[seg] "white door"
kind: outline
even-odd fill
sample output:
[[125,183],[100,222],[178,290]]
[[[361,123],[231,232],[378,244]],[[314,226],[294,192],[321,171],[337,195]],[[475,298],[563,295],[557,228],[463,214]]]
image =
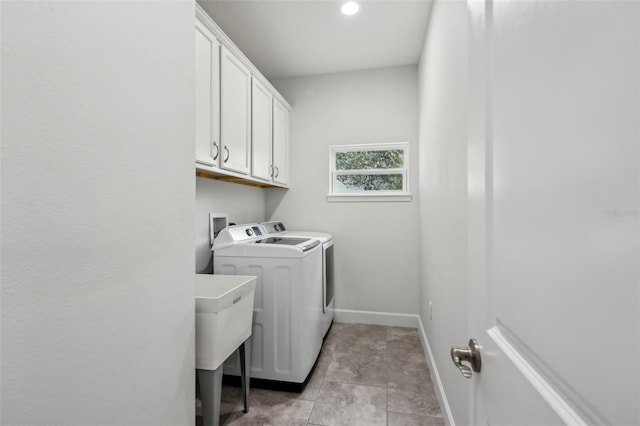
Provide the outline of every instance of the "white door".
[[248,175],[250,166],[250,145],[251,125],[250,121],[251,107],[251,77],[249,69],[231,52],[222,45],[221,50],[221,127],[222,157],[221,168]]
[[267,89],[254,78],[252,81],[252,112],[251,116],[252,126],[252,136],[251,140],[252,148],[252,176],[266,181],[271,181],[272,174],[271,167],[272,125],[272,95]]
[[472,423],[498,425],[603,424],[614,425],[640,424],[639,235],[640,106],[640,3],[636,1],[470,1],[470,10],[469,219],[470,333],[481,345],[481,370],[469,379]]

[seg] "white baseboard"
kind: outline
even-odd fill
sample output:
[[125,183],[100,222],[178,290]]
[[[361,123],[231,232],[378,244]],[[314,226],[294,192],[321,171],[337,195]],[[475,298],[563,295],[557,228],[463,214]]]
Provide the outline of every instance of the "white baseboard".
[[426,359],[429,367],[437,398],[440,405],[445,423],[450,426],[455,426],[455,424],[447,398],[438,371],[426,334],[425,330],[420,317],[418,316],[419,331],[424,350],[426,355]]
[[383,312],[362,311],[335,309],[334,312],[334,321],[344,323],[370,324],[375,325],[393,326],[414,328],[418,328],[419,320],[418,315],[412,314],[391,313]]

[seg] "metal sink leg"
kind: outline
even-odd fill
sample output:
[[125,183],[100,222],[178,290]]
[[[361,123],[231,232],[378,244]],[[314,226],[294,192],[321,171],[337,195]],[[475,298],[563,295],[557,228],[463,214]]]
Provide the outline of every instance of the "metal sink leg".
[[197,369],[200,386],[200,390],[202,407],[203,426],[219,426],[221,398],[223,370],[223,365],[215,370],[209,370]]

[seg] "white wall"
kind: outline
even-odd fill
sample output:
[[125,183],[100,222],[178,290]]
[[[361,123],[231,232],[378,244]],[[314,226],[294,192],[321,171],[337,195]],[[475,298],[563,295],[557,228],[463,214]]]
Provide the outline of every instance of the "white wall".
[[2,182],[1,206],[2,315],[1,420],[2,425],[107,425],[182,425],[194,422],[194,302],[193,298],[194,134],[193,30],[194,6],[193,2],[2,2]]
[[212,254],[210,246],[209,213],[226,213],[230,223],[240,224],[245,223],[260,223],[265,221],[265,193],[273,189],[265,189],[204,178],[196,177],[196,216],[195,221],[196,227],[195,231],[196,251],[196,272],[203,273],[212,273]]
[[[467,259],[467,95],[468,89],[467,42],[467,10],[465,1],[448,1],[434,3],[429,27],[419,66],[420,90],[420,148],[419,169],[421,239],[420,272],[420,317],[427,336],[452,414],[457,424],[469,424],[468,399],[469,383],[450,362],[449,349],[451,345],[465,346],[468,340]],[[433,312],[430,316],[429,299],[433,304]]]
[[267,193],[267,218],[285,221],[290,229],[326,231],[335,235],[336,309],[350,310],[418,314],[418,240],[417,201],[401,203],[327,203],[329,146],[336,144],[355,144],[409,141],[412,156],[410,182],[417,183],[417,67],[394,68],[273,80],[274,84],[293,107],[290,119],[291,154],[291,190],[274,190]]

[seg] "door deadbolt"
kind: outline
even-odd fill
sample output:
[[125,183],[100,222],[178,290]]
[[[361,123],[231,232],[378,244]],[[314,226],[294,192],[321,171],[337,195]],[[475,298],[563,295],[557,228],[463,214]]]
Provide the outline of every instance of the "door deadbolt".
[[[451,349],[451,357],[454,363],[458,368],[463,376],[466,378],[471,378],[472,374],[472,370],[476,372],[481,372],[481,364],[480,347],[476,339],[469,339],[469,346],[464,348],[452,346]],[[468,362],[471,364],[471,368],[468,366],[461,363]]]

